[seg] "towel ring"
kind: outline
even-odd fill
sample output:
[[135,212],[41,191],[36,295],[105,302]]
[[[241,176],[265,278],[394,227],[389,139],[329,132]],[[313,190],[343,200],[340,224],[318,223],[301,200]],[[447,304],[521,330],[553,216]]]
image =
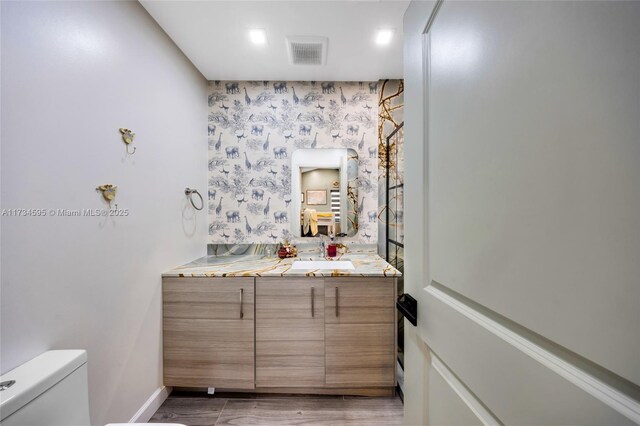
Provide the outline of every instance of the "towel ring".
[[[202,210],[204,206],[203,198],[201,194],[195,189],[186,188],[185,191],[185,195],[188,197],[191,204],[196,210]],[[197,207],[193,200],[192,194],[194,194],[195,193],[200,199],[200,207]]]

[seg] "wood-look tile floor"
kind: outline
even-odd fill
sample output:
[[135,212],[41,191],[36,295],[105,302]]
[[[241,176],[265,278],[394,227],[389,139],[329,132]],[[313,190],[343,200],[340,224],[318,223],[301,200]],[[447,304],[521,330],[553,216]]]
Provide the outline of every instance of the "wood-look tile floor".
[[375,424],[384,425],[402,425],[403,415],[403,406],[399,397],[373,397],[311,396],[248,394],[223,394],[210,397],[202,393],[173,392],[152,417],[149,423],[177,423],[189,426],[222,425],[367,425]]

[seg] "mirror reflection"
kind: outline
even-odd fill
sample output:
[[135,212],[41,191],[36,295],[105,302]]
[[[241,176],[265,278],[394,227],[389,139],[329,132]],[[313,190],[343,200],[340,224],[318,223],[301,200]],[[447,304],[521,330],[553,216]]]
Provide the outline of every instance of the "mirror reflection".
[[331,237],[342,236],[352,236],[356,234],[358,227],[357,204],[358,154],[352,149],[301,149],[294,152],[292,158],[292,183],[294,211],[292,217],[300,219],[292,221],[292,231],[296,236],[313,237],[324,235]]

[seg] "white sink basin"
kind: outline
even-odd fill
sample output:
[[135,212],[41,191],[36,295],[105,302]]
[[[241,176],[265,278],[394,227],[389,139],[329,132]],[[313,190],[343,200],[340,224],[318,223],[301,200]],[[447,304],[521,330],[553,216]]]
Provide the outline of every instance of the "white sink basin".
[[315,260],[311,260],[309,261],[294,261],[291,269],[294,270],[353,270],[356,269],[351,261],[337,261]]

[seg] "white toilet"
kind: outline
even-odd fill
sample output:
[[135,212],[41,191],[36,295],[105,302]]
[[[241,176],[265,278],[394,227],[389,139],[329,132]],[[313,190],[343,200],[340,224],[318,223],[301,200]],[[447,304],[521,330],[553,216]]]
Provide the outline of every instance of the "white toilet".
[[[55,350],[46,352],[0,377],[0,421],[0,426],[50,426],[54,425],[67,426],[90,426],[87,369],[87,355],[85,350]],[[170,424],[174,426],[184,425]]]

